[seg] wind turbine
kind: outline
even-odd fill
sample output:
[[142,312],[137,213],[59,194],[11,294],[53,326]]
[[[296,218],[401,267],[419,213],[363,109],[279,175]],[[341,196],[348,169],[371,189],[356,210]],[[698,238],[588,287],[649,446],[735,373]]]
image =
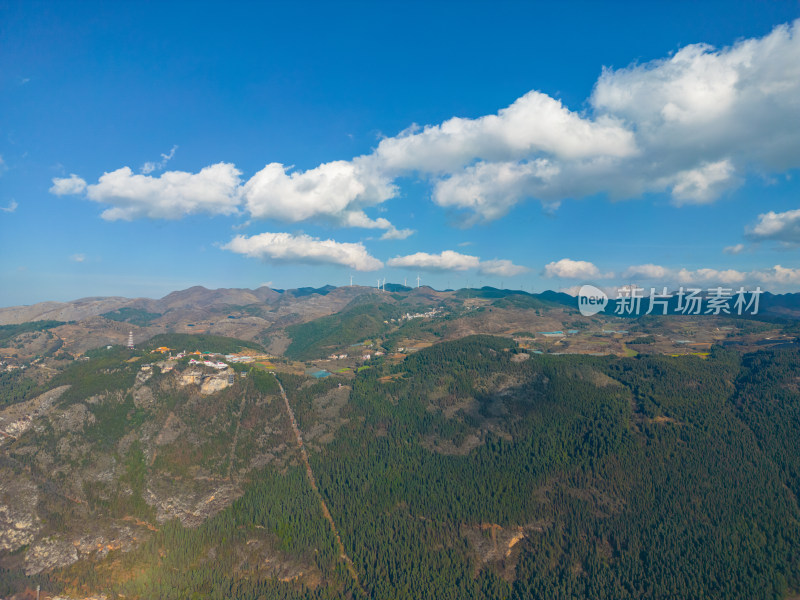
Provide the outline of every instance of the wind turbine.
[[351,273],[350,278],[350,287],[354,286],[353,285],[353,276]]
[[384,276],[383,281],[382,287],[383,291],[385,291],[385,287],[386,279]]
[[420,286],[420,276],[418,275],[416,279],[417,279],[417,288],[421,287]]

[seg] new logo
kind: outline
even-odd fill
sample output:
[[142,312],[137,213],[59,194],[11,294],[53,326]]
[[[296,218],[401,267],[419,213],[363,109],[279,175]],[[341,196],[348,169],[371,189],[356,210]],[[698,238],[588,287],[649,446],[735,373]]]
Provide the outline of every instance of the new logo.
[[592,285],[587,284],[581,287],[578,294],[578,305],[580,313],[585,316],[592,316],[604,310],[608,303],[608,297],[605,292]]

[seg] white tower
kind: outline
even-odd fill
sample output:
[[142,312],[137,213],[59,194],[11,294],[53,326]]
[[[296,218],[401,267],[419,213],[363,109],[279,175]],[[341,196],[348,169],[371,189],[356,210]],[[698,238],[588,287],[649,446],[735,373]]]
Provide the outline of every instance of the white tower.
[[353,276],[351,273],[350,278],[350,287],[354,286],[353,285]]
[[134,349],[133,335],[132,331],[129,331],[127,346],[128,349]]
[[420,286],[420,277],[418,274],[417,279],[417,288],[421,287]]

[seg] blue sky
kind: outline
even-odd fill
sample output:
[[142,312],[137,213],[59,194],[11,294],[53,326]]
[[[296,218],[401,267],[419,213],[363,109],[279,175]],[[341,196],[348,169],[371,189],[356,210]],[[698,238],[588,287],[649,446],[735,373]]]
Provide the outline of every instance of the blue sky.
[[800,27],[798,2],[654,3],[184,3],[0,2],[0,306],[101,295],[158,297],[184,287],[279,287],[355,283],[422,281],[437,288],[488,285],[535,290],[572,288],[587,281],[606,287],[633,280],[643,285],[756,286],[779,291],[800,291]]

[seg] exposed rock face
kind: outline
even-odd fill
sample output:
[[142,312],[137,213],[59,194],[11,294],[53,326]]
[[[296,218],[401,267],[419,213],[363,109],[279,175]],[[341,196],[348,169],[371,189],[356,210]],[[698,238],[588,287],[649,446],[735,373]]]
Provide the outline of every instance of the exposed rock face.
[[195,385],[200,385],[200,393],[204,395],[210,395],[225,389],[230,386],[229,379],[229,375],[234,372],[229,369],[220,373],[210,374],[206,374],[198,370],[189,370],[184,372],[181,376],[178,382],[180,386]]
[[121,550],[126,552],[132,549],[137,541],[137,537],[132,529],[126,526],[117,527],[103,535],[94,536],[90,535],[84,536],[74,541],[73,544],[77,550],[80,558],[93,555],[97,558],[104,558],[111,550]]
[[202,383],[200,392],[204,395],[210,395],[220,391],[226,388],[230,385],[228,381],[228,372],[222,372],[221,374],[208,377],[205,378]]
[[126,526],[114,526],[111,530],[95,535],[90,534],[71,539],[64,537],[48,537],[38,540],[27,552],[25,556],[25,571],[29,576],[43,571],[67,566],[81,559],[92,557],[96,559],[105,557],[111,550],[119,550],[126,552],[132,549],[137,542],[137,536],[131,528]]
[[178,382],[180,386],[185,386],[189,385],[200,384],[202,381],[203,374],[198,370],[186,370],[180,377],[179,382]]
[[155,439],[155,445],[160,446],[172,443],[183,433],[186,428],[182,421],[172,412],[170,412],[161,430]]
[[33,399],[13,405],[0,412],[0,444],[5,440],[18,438],[23,433],[30,428],[34,420],[50,409],[58,399],[70,386],[65,385],[53,389]]
[[181,487],[181,492],[161,495],[149,487],[144,494],[145,501],[156,508],[158,521],[163,522],[177,517],[185,527],[197,527],[208,518],[212,516],[230,504],[242,494],[242,490],[235,484],[226,483],[214,488],[205,487],[199,487],[193,490],[187,490]]
[[68,566],[78,560],[78,551],[75,545],[70,541],[65,539],[52,537],[54,538],[45,538],[36,542],[27,552],[25,556],[25,571],[27,575],[31,575],[39,573],[45,570]]
[[155,400],[154,394],[150,388],[146,386],[142,386],[133,389],[133,399],[134,403],[137,408],[146,408],[151,406],[154,404]]
[[38,498],[38,491],[35,484],[4,469],[0,473],[0,550],[13,551],[32,542],[40,528],[41,524],[35,510]]
[[135,380],[135,385],[138,386],[142,385],[153,376],[153,372],[152,368],[149,364],[145,366],[142,366],[141,370],[137,374]]
[[95,423],[96,419],[93,413],[90,412],[84,404],[79,403],[71,406],[65,410],[56,412],[50,419],[56,432],[60,433],[82,431],[87,424],[91,425]]

